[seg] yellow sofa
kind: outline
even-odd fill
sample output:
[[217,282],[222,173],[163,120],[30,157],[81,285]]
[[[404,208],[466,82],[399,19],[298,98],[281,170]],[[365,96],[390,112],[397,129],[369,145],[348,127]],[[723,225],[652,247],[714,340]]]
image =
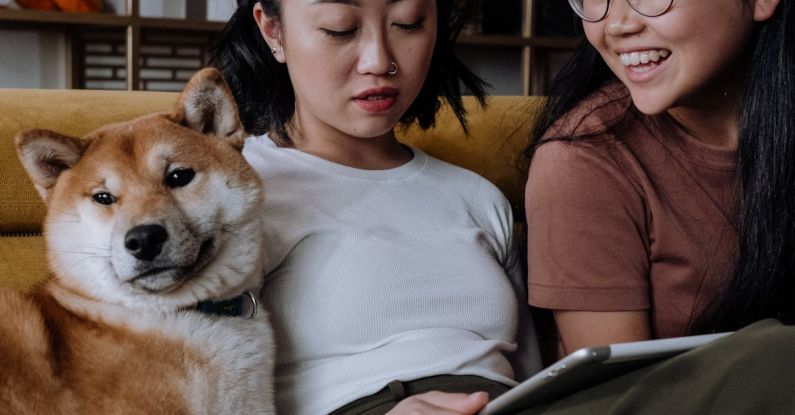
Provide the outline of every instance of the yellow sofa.
[[[81,136],[105,124],[131,119],[142,114],[170,109],[177,97],[177,93],[110,91],[0,89],[0,285],[28,289],[47,275],[41,225],[45,212],[44,206],[20,165],[13,144],[13,137],[19,130],[27,128],[46,128],[65,134]],[[511,202],[516,212],[521,212],[526,169],[522,151],[526,147],[540,99],[536,97],[502,97],[491,97],[487,109],[482,110],[472,98],[466,98],[466,105],[469,111],[470,137],[465,136],[451,112],[445,109],[437,120],[436,128],[425,132],[412,128],[399,132],[402,141],[418,147],[432,155],[478,172],[501,188]]]

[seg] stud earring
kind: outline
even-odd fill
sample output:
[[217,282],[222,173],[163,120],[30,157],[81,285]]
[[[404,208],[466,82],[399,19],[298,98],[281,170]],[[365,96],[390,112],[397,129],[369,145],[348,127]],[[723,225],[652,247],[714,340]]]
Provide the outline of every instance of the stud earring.
[[279,50],[276,48],[272,48],[271,50],[272,54],[274,54],[278,53]]

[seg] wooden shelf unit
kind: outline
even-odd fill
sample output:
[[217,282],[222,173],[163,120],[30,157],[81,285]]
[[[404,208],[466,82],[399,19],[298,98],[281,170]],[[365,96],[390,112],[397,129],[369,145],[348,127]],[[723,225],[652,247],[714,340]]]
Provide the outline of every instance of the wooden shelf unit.
[[[560,35],[546,36],[538,34],[536,11],[538,6],[543,5],[543,2],[559,2],[563,0],[521,0],[521,27],[518,35],[505,35],[485,34],[462,36],[459,40],[459,44],[465,46],[511,48],[517,48],[517,52],[521,54],[521,75],[522,93],[525,95],[542,94],[548,81],[541,69],[549,66],[545,56],[551,52],[572,51],[576,48],[578,41],[574,36],[564,36]],[[483,4],[488,3],[490,7],[496,3],[491,0],[483,0]],[[567,5],[562,9],[568,12]]]
[[[218,33],[226,24],[222,22],[187,19],[141,17],[139,11],[139,0],[126,0],[126,14],[122,15],[103,13],[68,13],[53,11],[44,11],[12,9],[0,9],[0,28],[19,28],[39,30],[72,30],[76,31],[100,28],[116,28],[124,32],[126,47],[126,81],[127,89],[138,89],[140,82],[140,55],[142,30],[157,29],[186,32]],[[536,37],[533,16],[534,2],[543,0],[522,0],[521,35],[502,35],[484,34],[461,36],[458,43],[463,46],[509,48],[516,48],[521,57],[522,91],[524,95],[539,93],[543,88],[544,80],[538,77],[539,55],[546,50],[572,50],[576,44],[576,39],[565,37]],[[74,71],[80,68],[70,68]]]

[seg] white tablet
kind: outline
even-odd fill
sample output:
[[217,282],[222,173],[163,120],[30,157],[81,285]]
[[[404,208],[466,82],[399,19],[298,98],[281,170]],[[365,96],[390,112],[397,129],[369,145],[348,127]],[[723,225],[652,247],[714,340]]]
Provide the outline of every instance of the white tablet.
[[663,339],[626,343],[620,343],[607,346],[581,349],[572,353],[493,400],[481,411],[479,415],[494,415],[513,414],[530,407],[560,398],[641,367],[700,346],[732,333],[713,334]]

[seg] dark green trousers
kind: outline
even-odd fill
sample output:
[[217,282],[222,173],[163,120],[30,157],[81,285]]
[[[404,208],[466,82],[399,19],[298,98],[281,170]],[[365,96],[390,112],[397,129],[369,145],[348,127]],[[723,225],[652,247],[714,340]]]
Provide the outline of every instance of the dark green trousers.
[[[785,326],[774,320],[765,320],[702,347],[605,382],[557,401],[523,411],[521,415],[539,414],[550,415],[623,415],[750,414],[795,414],[795,326]],[[384,414],[404,397],[432,390],[469,393],[481,390],[487,391],[492,398],[504,392],[508,387],[482,378],[466,376],[439,376],[410,382],[394,382],[377,394],[356,401],[334,412],[333,415]]]
[[795,414],[795,326],[785,326],[774,320],[764,320],[705,346],[592,387],[555,402],[531,409],[527,414],[566,415],[609,414],[613,415],[636,414],[668,415],[695,414]]

